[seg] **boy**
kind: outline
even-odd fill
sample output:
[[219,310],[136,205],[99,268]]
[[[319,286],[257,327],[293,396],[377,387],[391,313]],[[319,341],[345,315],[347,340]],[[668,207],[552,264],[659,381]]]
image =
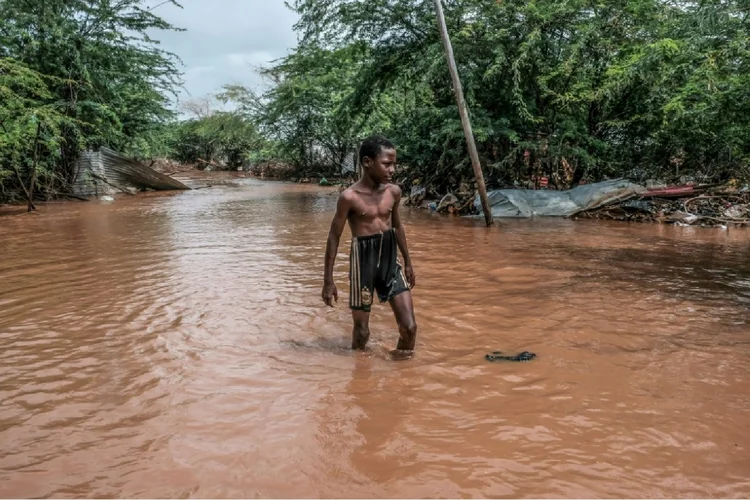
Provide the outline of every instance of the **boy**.
[[[352,235],[350,262],[350,298],[349,305],[353,318],[352,349],[364,350],[369,338],[369,316],[375,292],[381,302],[389,301],[398,324],[400,336],[397,347],[398,354],[410,355],[414,350],[417,329],[410,290],[415,286],[415,276],[407,248],[405,232],[398,211],[402,193],[399,187],[390,183],[395,169],[396,153],[394,145],[382,136],[373,136],[362,142],[358,158],[364,172],[361,179],[340,194],[327,240],[322,298],[327,305],[333,307],[333,300],[338,300],[338,292],[333,280],[333,268],[341,234],[347,219]],[[403,268],[398,260],[397,246],[405,260]]]

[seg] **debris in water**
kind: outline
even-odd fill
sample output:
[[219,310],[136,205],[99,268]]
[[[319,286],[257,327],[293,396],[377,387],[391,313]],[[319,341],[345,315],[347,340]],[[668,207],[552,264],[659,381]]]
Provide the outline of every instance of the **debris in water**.
[[573,217],[580,218],[640,222],[654,222],[669,223],[683,226],[696,225],[721,228],[730,224],[736,226],[745,226],[750,224],[750,193],[746,193],[728,186],[715,187],[705,186],[679,186],[647,191],[637,199],[633,199],[577,213]]
[[501,351],[495,351],[491,354],[486,354],[485,359],[491,362],[499,361],[503,361],[524,362],[529,361],[535,358],[537,354],[526,351],[524,351],[514,356],[503,355]]
[[448,193],[442,198],[437,207],[437,211],[440,212],[448,211],[451,208],[455,207],[459,201],[457,197],[451,193]]

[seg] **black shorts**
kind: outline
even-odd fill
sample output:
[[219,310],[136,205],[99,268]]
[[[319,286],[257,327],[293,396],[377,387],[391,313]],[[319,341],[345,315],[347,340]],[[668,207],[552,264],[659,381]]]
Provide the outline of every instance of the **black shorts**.
[[397,243],[394,229],[390,229],[377,234],[352,238],[350,261],[350,309],[370,312],[374,293],[376,291],[381,303],[389,301],[398,295],[409,290],[407,282],[397,255]]

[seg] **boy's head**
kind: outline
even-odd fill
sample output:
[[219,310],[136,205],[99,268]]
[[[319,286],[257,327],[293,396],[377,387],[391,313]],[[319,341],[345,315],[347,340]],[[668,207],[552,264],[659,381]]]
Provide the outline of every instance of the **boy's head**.
[[359,152],[359,161],[363,168],[364,175],[368,176],[374,181],[381,184],[390,183],[392,177],[395,170],[396,156],[395,146],[389,140],[382,136],[377,135],[369,137],[362,142]]

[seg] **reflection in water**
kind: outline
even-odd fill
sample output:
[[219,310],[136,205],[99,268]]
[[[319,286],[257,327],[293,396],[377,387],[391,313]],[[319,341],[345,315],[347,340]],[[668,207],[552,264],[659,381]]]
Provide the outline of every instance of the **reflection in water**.
[[[320,298],[325,239],[336,200],[336,190],[228,177],[221,186],[184,193],[137,196],[108,205],[95,202],[49,206],[39,215],[0,217],[0,443],[0,496],[237,497],[433,497],[750,496],[749,388],[750,232],[560,220],[502,221],[488,231],[481,222],[406,211],[407,233],[418,277],[414,298],[420,329],[415,359],[396,363],[388,360],[399,334],[387,304],[373,309],[371,350],[360,354],[349,351],[352,318],[346,307],[348,230],[344,234],[334,274],[341,293],[337,308],[325,308]],[[494,351],[538,353],[531,363],[487,363],[483,354]]]

